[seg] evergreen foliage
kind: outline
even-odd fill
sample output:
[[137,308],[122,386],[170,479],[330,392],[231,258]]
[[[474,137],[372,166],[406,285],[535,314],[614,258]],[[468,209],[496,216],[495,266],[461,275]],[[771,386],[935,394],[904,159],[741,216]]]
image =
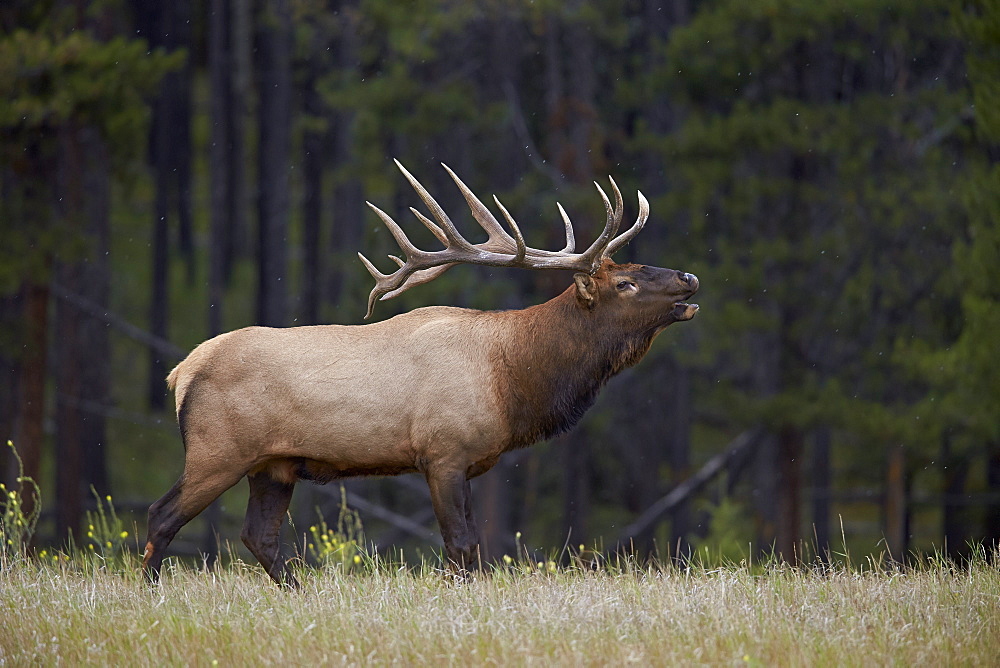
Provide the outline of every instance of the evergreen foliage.
[[184,54],[150,53],[144,41],[120,37],[102,41],[87,31],[73,29],[57,17],[30,28],[20,27],[0,36],[0,95],[5,100],[0,111],[0,159],[8,173],[0,214],[9,223],[0,228],[0,294],[11,294],[26,279],[44,281],[53,257],[78,257],[82,241],[64,214],[56,210],[61,194],[53,177],[58,168],[60,144],[68,130],[84,127],[94,128],[107,143],[113,167],[120,176],[128,177],[128,169],[143,153],[148,116],[146,100],[163,74],[181,64]]

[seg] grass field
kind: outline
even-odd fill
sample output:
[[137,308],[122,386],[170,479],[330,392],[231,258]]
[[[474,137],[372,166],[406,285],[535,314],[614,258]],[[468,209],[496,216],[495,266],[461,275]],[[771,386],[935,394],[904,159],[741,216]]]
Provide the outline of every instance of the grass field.
[[368,562],[348,575],[337,569],[303,571],[301,591],[280,591],[258,568],[237,563],[215,570],[170,567],[159,586],[148,586],[130,565],[104,569],[71,561],[56,567],[26,560],[8,561],[0,574],[0,665],[315,665],[332,664],[475,665],[817,665],[997,666],[1000,662],[1000,572],[997,558],[980,557],[960,568],[935,558],[902,571],[870,565],[827,569],[735,565],[718,568],[645,568],[631,564],[593,569],[519,563],[460,583],[432,568],[406,569]]

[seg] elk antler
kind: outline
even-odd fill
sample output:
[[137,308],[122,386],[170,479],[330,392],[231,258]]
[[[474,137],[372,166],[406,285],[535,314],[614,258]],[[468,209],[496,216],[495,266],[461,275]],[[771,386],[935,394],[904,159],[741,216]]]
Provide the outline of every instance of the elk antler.
[[566,245],[561,251],[549,251],[527,247],[517,224],[507,210],[494,195],[494,199],[511,231],[510,235],[485,206],[447,165],[442,165],[457,185],[467,202],[474,218],[489,236],[485,242],[473,245],[463,237],[440,206],[420,183],[396,160],[397,166],[426,205],[437,222],[432,221],[411,206],[411,211],[446,248],[436,251],[424,251],[414,246],[396,222],[387,214],[368,201],[368,206],[381,218],[399,245],[406,259],[389,255],[400,267],[391,274],[382,274],[362,253],[357,254],[377,283],[369,296],[367,318],[371,316],[376,301],[391,298],[414,286],[428,282],[456,264],[462,263],[501,267],[518,267],[536,269],[570,269],[590,273],[597,270],[604,258],[609,257],[634,237],[643,227],[648,217],[649,208],[646,198],[639,192],[639,215],[633,226],[616,238],[623,216],[623,198],[614,180],[610,179],[615,201],[614,208],[600,184],[595,183],[605,205],[607,220],[603,232],[584,253],[575,253],[575,237],[571,221],[561,205],[557,205],[565,226]]

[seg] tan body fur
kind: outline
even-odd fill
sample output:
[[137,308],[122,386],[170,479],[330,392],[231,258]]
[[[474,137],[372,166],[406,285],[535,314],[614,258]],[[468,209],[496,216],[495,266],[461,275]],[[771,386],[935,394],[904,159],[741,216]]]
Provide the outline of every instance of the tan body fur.
[[[331,479],[341,471],[380,474],[425,470],[429,466],[446,466],[464,470],[483,460],[497,458],[506,439],[496,381],[489,361],[497,346],[497,319],[486,313],[447,307],[429,307],[377,323],[357,326],[330,325],[281,329],[251,327],[218,336],[198,346],[167,378],[173,387],[190,459],[212,458],[223,454],[239,468],[268,473],[286,482],[295,482],[285,465],[288,458],[307,460],[317,477]],[[192,384],[196,385],[197,401],[185,402]],[[211,438],[224,432],[226,444]]]

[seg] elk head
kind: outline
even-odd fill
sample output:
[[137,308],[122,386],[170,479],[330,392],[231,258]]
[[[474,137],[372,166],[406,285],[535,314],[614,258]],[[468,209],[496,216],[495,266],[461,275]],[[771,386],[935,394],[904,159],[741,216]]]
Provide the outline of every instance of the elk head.
[[699,306],[682,301],[698,292],[698,277],[684,272],[639,264],[616,264],[606,256],[593,274],[579,273],[574,276],[577,300],[584,309],[591,310],[602,306],[606,320],[631,320],[630,329],[645,330],[654,336],[672,323],[693,318]]
[[699,289],[697,276],[675,270],[635,264],[616,264],[609,258],[642,230],[649,215],[649,205],[642,193],[638,192],[639,214],[634,224],[619,236],[624,207],[621,193],[614,180],[610,179],[615,202],[613,206],[605,191],[595,182],[605,206],[607,218],[603,232],[583,253],[576,253],[573,226],[563,207],[557,204],[565,228],[566,244],[561,251],[550,251],[528,247],[516,222],[498,199],[494,199],[510,229],[510,235],[484,205],[447,165],[442,165],[461,191],[478,223],[487,232],[488,240],[474,245],[464,238],[440,206],[420,183],[396,159],[395,163],[434,216],[434,222],[412,207],[411,211],[446,247],[438,251],[426,251],[416,248],[393,219],[369,201],[368,206],[382,219],[405,255],[405,259],[389,255],[400,267],[391,274],[383,274],[360,252],[359,257],[377,283],[369,297],[366,319],[371,316],[376,301],[392,298],[410,288],[431,280],[458,263],[538,269],[576,269],[575,283],[579,304],[588,311],[600,304],[612,314],[646,327],[654,335],[673,322],[691,320],[699,306],[683,302]]

